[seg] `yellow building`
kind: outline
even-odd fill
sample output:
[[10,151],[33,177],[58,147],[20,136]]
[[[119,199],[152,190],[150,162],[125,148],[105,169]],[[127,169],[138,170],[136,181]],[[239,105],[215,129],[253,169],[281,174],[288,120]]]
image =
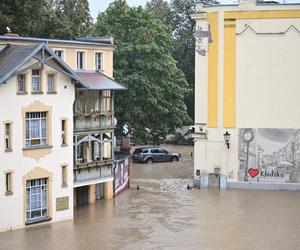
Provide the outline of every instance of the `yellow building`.
[[113,151],[114,129],[117,121],[114,115],[114,91],[127,89],[112,79],[113,69],[113,54],[114,46],[111,38],[106,37],[80,40],[65,40],[30,38],[20,37],[12,34],[0,36],[0,95],[1,103],[0,122],[2,126],[0,133],[0,156],[1,162],[0,181],[0,231],[10,230],[41,222],[46,223],[73,218],[73,206],[92,203],[99,199],[113,199],[113,171],[114,155]]
[[300,58],[300,5],[266,3],[268,2],[257,3],[253,0],[241,0],[238,5],[222,6],[204,6],[199,2],[196,7],[196,11],[192,16],[196,23],[195,108],[195,137],[194,172],[195,183],[204,186],[212,186],[250,188],[283,188],[294,189],[299,188],[300,176],[299,133],[300,123],[299,100]]

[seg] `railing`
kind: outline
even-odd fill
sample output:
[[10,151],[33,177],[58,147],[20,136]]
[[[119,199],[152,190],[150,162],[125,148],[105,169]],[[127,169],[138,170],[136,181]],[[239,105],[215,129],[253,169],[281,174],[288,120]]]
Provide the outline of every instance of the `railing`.
[[113,165],[104,165],[106,166],[98,167],[100,166],[85,168],[78,168],[73,170],[73,182],[76,183],[82,182],[95,180],[104,178],[113,177],[112,166]]
[[97,160],[96,160],[89,162],[79,162],[77,161],[74,166],[74,169],[82,169],[87,168],[100,167],[108,165],[110,165],[114,162],[112,161],[114,160],[110,159],[105,160],[105,159],[101,161]]
[[94,129],[103,128],[109,128],[113,127],[113,122],[112,115],[106,114],[101,115],[97,117],[88,114],[86,115],[80,116],[78,115],[74,116],[74,130]]

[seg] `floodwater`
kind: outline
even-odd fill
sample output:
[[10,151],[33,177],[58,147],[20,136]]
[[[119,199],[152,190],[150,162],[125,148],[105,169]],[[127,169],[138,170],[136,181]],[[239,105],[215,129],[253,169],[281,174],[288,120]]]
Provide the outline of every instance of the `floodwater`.
[[[191,147],[173,147],[174,151],[179,151],[184,155],[180,162],[152,164],[133,164],[132,169],[133,180],[130,189],[124,192],[111,201],[101,201],[89,206],[76,208],[74,220],[33,227],[6,233],[0,233],[0,249],[12,250],[17,249],[26,249],[30,250],[39,249],[70,249],[75,250],[98,249],[156,249],[252,249],[300,249],[300,192],[294,191],[219,190],[215,189],[186,189],[187,184],[192,184],[192,166]],[[138,184],[140,189],[135,189]]]

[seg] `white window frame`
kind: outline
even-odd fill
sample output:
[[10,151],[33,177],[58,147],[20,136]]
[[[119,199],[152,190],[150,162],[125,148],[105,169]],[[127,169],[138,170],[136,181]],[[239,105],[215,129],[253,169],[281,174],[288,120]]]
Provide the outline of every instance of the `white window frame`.
[[59,57],[57,53],[57,51],[61,51],[62,53],[62,57],[60,57],[64,62],[65,58],[65,49],[57,48],[53,48],[54,53]]
[[13,193],[13,172],[11,171],[6,171],[5,174],[5,195],[12,195]]
[[[79,70],[84,70],[86,69],[87,55],[87,51],[85,50],[76,50],[76,59],[75,57],[76,63],[76,69]],[[80,68],[78,66],[78,53],[83,53],[83,64],[82,66],[84,67]]]
[[62,174],[62,187],[67,187],[68,185],[68,172],[67,174],[68,169],[68,165],[65,164],[61,166]]
[[[30,147],[47,146],[47,141],[48,126],[47,128],[48,122],[48,113],[46,112],[26,112],[25,117],[26,129],[25,133],[26,143],[26,147]],[[32,131],[34,129],[32,123],[34,121],[38,121],[38,132],[39,136],[37,137],[31,137]],[[45,136],[42,136],[43,132],[42,123],[43,120],[45,120]],[[33,139],[34,140],[40,140],[40,143],[38,144],[32,144]],[[27,116],[28,114],[28,118]]]
[[[102,51],[95,51],[94,54],[94,66],[95,70],[103,71],[103,64],[104,66],[103,62],[104,54]],[[97,54],[100,54],[101,56],[100,69],[97,68],[98,65],[97,61],[98,62],[97,58]]]
[[[17,76],[17,93],[26,93],[26,74],[20,74],[18,75]],[[20,77],[24,78],[23,79],[23,85],[22,83],[23,87],[23,90],[20,90],[20,84],[19,86]]]
[[[31,89],[32,93],[38,93],[42,92],[41,85],[41,76],[42,72],[41,69],[35,69],[31,70]],[[34,79],[37,79],[38,81],[38,90],[34,90],[33,85]],[[39,75],[34,74],[34,70],[35,71],[39,72]]]
[[[40,178],[42,179],[27,180],[26,183],[26,218],[27,222],[28,222],[36,220],[40,220],[47,217],[48,215],[49,208],[48,207],[48,195],[49,197],[48,190],[48,178]],[[32,212],[37,212],[35,211],[40,211],[41,216],[39,217],[32,217]],[[33,180],[34,181],[36,182],[40,181],[40,184],[31,185]],[[45,194],[46,195],[46,204],[42,202]],[[32,203],[38,203],[38,207],[34,208]],[[46,215],[42,215],[44,209],[46,209]],[[44,195],[43,191],[46,191]],[[30,216],[27,216],[29,212]],[[29,200],[29,205],[28,202],[28,198]]]
[[67,119],[62,119],[61,122],[61,144],[62,146],[66,146],[67,144]]
[[4,126],[5,134],[4,132],[5,136],[5,151],[7,152],[12,150],[12,123],[9,122],[5,122]]
[[[50,93],[55,93],[56,91],[56,85],[55,81],[56,79],[55,73],[48,73],[47,76],[47,92]],[[49,79],[50,75],[52,78],[52,89],[49,89]]]

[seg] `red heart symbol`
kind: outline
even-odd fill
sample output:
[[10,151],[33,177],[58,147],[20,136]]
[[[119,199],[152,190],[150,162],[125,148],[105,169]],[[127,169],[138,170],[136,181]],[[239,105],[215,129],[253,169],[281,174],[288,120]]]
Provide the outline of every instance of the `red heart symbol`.
[[259,174],[259,170],[257,169],[250,168],[248,171],[249,175],[253,178],[257,176]]

